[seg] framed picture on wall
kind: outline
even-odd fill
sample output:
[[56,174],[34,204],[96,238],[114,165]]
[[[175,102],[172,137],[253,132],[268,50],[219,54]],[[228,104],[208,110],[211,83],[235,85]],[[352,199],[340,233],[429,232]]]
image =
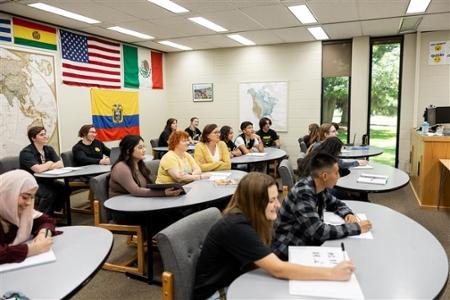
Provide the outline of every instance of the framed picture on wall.
[[193,101],[196,102],[209,102],[213,101],[213,83],[196,83],[192,85]]

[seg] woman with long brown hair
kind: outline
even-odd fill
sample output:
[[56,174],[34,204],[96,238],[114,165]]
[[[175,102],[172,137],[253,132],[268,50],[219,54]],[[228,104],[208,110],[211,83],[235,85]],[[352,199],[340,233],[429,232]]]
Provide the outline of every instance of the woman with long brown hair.
[[344,261],[332,268],[310,267],[291,263],[280,260],[270,249],[273,229],[272,223],[277,217],[277,211],[280,206],[277,187],[275,180],[266,174],[253,172],[242,178],[230,202],[224,212],[224,216],[211,228],[204,242],[197,266],[194,290],[194,299],[207,299],[218,294],[223,295],[226,287],[241,274],[256,266],[262,268],[273,276],[279,278],[299,280],[349,280],[354,268],[353,264],[348,261]]

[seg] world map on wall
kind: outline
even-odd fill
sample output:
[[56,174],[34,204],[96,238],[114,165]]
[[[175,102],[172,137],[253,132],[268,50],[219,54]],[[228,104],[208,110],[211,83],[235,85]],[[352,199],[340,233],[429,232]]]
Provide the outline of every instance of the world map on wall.
[[0,157],[11,156],[17,156],[24,146],[30,144],[26,134],[29,127],[36,126],[44,126],[49,137],[49,142],[59,153],[58,122],[57,103],[55,83],[54,64],[54,60],[53,56],[11,49],[0,47],[0,126],[1,130],[0,135]]
[[240,122],[247,121],[252,122],[255,130],[258,130],[259,121],[262,117],[266,117],[272,120],[272,128],[279,131],[287,131],[287,82],[263,82],[261,83],[241,83],[239,87],[240,99]]

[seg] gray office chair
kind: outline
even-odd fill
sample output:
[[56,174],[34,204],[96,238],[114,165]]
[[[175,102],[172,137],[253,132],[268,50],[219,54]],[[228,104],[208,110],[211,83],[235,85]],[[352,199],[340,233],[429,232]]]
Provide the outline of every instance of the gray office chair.
[[[122,272],[131,272],[143,275],[144,271],[144,239],[142,227],[138,225],[126,225],[116,224],[113,222],[111,213],[104,207],[104,203],[108,198],[108,194],[110,174],[106,173],[91,178],[90,183],[95,198],[94,203],[94,222],[95,226],[107,229],[116,234],[123,234],[132,236],[136,236],[136,255],[122,263],[114,264],[110,262],[105,262],[103,268],[107,270]],[[137,266],[133,266],[135,261]]]
[[295,183],[295,175],[293,171],[292,167],[288,159],[283,159],[280,164],[278,168],[279,173],[281,177],[282,186],[285,187],[285,185],[289,191]]
[[180,220],[161,231],[155,235],[162,258],[164,269],[162,277],[163,291],[163,298],[166,300],[172,299],[179,300],[188,300],[192,299],[196,265],[201,251],[202,245],[207,234],[214,223],[221,218],[221,212],[216,208],[208,208],[208,209],[194,213]]
[[150,180],[154,183],[156,180],[160,163],[160,161],[159,159],[155,159],[150,161],[145,162],[145,163],[147,167],[150,171]]
[[111,164],[114,164],[116,162],[120,155],[120,148],[118,147],[112,147],[111,149],[110,156],[110,160]]
[[306,153],[307,151],[307,146],[303,139],[304,138],[299,138],[298,141],[300,149],[301,154],[302,153]]
[[0,174],[2,174],[9,171],[17,169],[20,169],[20,165],[19,156],[9,156],[1,159],[0,160]]

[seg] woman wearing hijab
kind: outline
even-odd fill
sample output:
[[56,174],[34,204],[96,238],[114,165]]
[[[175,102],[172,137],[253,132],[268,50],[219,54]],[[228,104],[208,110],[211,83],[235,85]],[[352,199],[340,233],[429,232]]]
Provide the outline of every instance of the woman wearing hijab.
[[[38,211],[34,210],[34,197],[38,188],[38,184],[31,174],[23,170],[14,170],[0,175],[0,264],[6,263],[21,262],[27,257],[42,253],[48,251],[52,245],[52,240],[51,236],[55,233],[55,220]],[[24,243],[32,237],[32,241],[28,244]]]

